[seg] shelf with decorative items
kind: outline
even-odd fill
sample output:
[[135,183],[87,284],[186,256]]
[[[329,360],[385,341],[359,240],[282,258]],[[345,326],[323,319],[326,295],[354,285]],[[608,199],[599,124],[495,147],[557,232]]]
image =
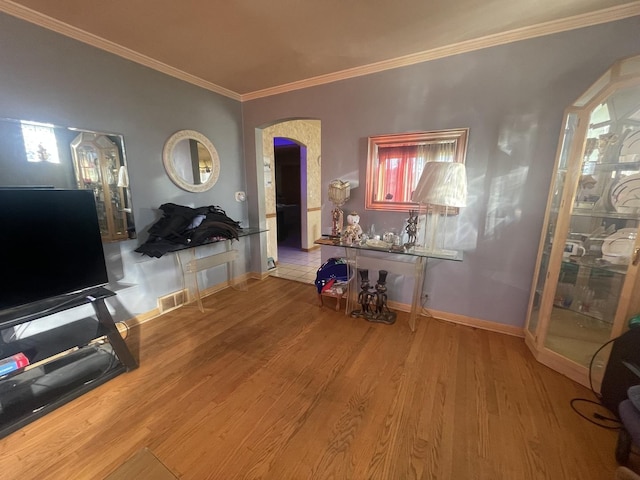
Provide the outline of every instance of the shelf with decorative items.
[[529,305],[524,339],[538,360],[586,386],[598,386],[604,372],[607,350],[601,346],[626,331],[629,318],[640,312],[640,298],[633,294],[640,286],[638,233],[640,226],[640,56],[618,61],[611,69],[566,110],[556,162],[556,169],[548,199],[548,205]]
[[[458,250],[443,253],[417,250],[412,246],[408,248],[378,240],[374,243],[367,241],[351,244],[347,244],[329,236],[316,240],[315,244],[326,246],[344,247],[346,263],[349,267],[351,275],[346,294],[347,301],[346,313],[350,314],[362,309],[360,291],[369,290],[371,286],[368,277],[366,282],[361,278],[357,278],[356,273],[367,269],[366,264],[371,264],[371,262],[380,267],[377,271],[387,271],[413,279],[413,291],[411,308],[409,318],[409,325],[412,332],[416,330],[416,319],[420,315],[422,306],[422,294],[428,259],[463,261],[463,252]],[[377,283],[384,285],[386,281],[386,275],[378,278]],[[382,317],[390,324],[392,315]],[[362,288],[362,283],[370,284],[367,288]]]

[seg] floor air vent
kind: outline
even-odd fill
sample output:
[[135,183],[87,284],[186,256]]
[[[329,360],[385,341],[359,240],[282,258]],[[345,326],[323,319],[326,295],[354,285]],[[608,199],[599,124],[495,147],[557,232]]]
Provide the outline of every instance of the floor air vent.
[[184,304],[187,297],[187,292],[184,290],[179,290],[181,291],[174,292],[168,295],[158,298],[158,307],[161,313],[164,313],[175,308],[179,307]]

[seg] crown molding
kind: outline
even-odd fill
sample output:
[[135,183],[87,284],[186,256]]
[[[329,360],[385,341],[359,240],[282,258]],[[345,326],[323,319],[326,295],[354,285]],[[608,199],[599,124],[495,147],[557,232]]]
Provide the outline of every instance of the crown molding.
[[160,72],[235,100],[241,101],[241,95],[237,93],[192,75],[152,58],[90,33],[8,0],[0,0],[0,11],[87,44],[114,54]]
[[235,100],[243,102],[366,75],[495,46],[618,20],[634,16],[640,15],[640,0],[625,4],[567,18],[512,30],[400,57],[310,78],[244,94],[240,94],[210,82],[100,37],[8,0],[0,0],[0,11],[127,59],[186,82]]
[[561,32],[609,22],[640,15],[640,0],[635,2],[561,19],[490,35],[396,58],[314,77],[269,88],[241,95],[241,101],[247,101],[334,82],[411,65],[486,48]]

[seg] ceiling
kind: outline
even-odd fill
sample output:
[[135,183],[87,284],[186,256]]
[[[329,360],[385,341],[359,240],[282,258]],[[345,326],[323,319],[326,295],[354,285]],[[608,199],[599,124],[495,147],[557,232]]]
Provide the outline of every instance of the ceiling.
[[618,19],[640,14],[640,1],[616,0],[267,0],[156,0],[152,2],[143,0],[0,0],[0,10],[233,98],[244,100],[374,72],[466,51]]

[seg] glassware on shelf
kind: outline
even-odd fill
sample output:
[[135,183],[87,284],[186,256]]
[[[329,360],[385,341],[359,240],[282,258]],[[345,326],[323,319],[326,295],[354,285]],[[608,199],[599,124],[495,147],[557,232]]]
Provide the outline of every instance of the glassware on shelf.
[[628,318],[640,305],[634,292],[640,291],[640,267],[634,256],[640,257],[637,235],[640,227],[640,108],[640,55],[618,62],[576,101],[566,109],[562,137],[557,159],[538,256],[538,264],[532,284],[525,338],[538,360],[588,386],[592,378],[596,386],[604,371],[588,372],[593,354],[610,339],[624,332]]
[[590,313],[594,299],[595,291],[585,286],[580,288],[579,297],[579,311],[586,313]]

